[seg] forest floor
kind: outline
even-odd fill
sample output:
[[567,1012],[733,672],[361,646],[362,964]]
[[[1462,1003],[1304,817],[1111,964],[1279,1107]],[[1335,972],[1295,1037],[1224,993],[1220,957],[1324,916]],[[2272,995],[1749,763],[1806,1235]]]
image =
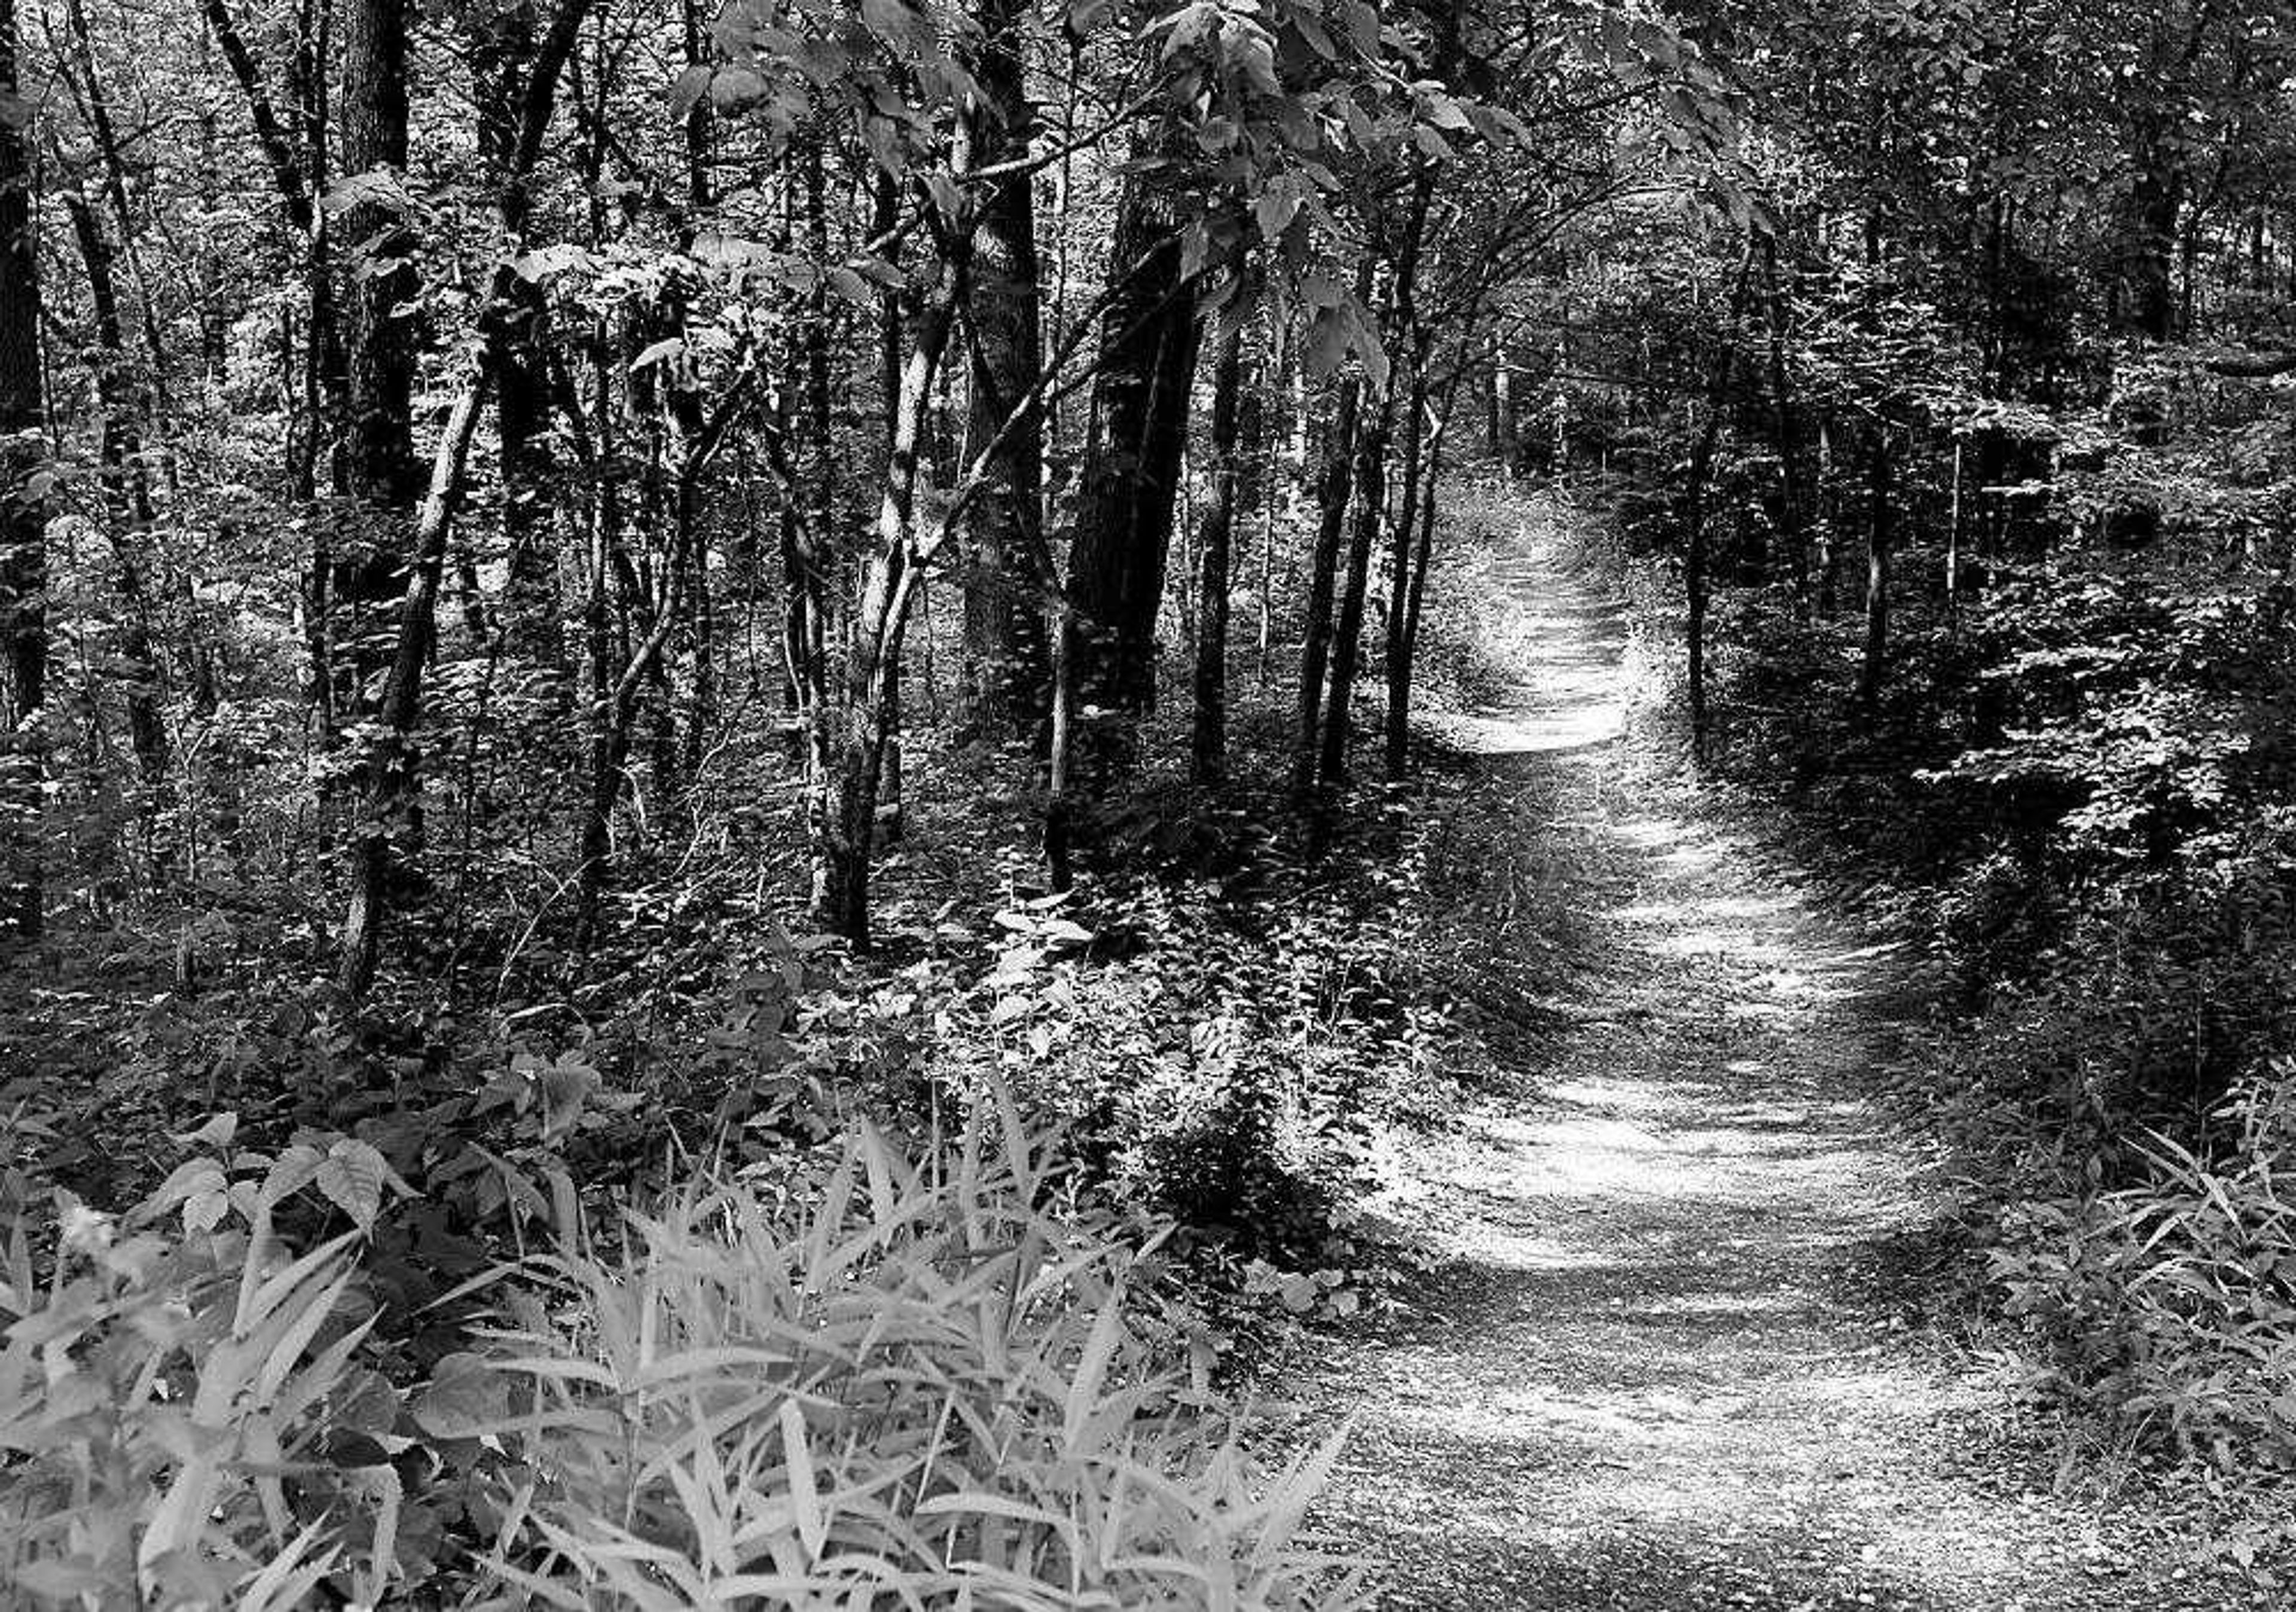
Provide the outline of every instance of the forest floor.
[[1459,1125],[1393,1137],[1376,1214],[1439,1256],[1411,1309],[1324,1346],[1302,1395],[1318,1418],[1351,1414],[1356,1426],[1320,1516],[1340,1547],[1382,1560],[1390,1608],[1901,1609],[2005,1612],[2226,1608],[2286,1604],[2203,1552],[2160,1507],[2061,1492],[2055,1462],[2015,1408],[2004,1372],[1923,1316],[1920,1234],[1939,1208],[1926,1156],[1868,1101],[1917,1007],[1889,949],[1863,935],[1747,820],[1685,782],[1674,743],[1636,729],[1625,622],[1601,584],[1574,570],[1556,530],[1533,508],[1492,573],[1522,670],[1518,687],[1447,736],[1474,752],[1513,830],[1474,848],[1505,887],[1492,921],[1555,958],[1550,999],[1532,1005],[1556,1031],[1515,1097],[1486,1102]]

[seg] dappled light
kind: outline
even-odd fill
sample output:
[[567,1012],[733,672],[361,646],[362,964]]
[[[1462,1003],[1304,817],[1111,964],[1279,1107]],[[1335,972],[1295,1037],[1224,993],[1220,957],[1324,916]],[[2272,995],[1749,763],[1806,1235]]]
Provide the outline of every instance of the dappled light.
[[0,0],[0,1612],[2291,1612],[2296,1589],[2296,0]]
[[[1892,1237],[1925,1225],[1935,1207],[1907,1155],[1854,1085],[1897,1056],[1874,1000],[1890,989],[1896,951],[1826,917],[1726,813],[1667,777],[1610,705],[1615,684],[1588,675],[1524,683],[1512,733],[1607,732],[1602,748],[1521,748],[1574,808],[1511,854],[1538,857],[1543,838],[1563,837],[1579,857],[1584,888],[1613,891],[1594,954],[1578,960],[1563,1035],[1531,1105],[1481,1111],[1464,1132],[1415,1139],[1400,1184],[1374,1207],[1427,1232],[1454,1262],[1426,1304],[1322,1372],[1322,1394],[1361,1418],[1327,1505],[1332,1526],[1398,1565],[1393,1608],[1920,1608],[1923,1612],[2194,1606],[2183,1567],[2064,1501],[1985,1482],[1964,1450],[1997,1412],[1997,1387],[1951,1353],[1849,1296],[1853,1277]],[[1536,551],[1511,577],[1553,640],[1540,660],[1580,667],[1618,652],[1597,609],[1554,608],[1590,590]],[[2093,1577],[2067,1548],[2108,1540],[2112,1573]]]

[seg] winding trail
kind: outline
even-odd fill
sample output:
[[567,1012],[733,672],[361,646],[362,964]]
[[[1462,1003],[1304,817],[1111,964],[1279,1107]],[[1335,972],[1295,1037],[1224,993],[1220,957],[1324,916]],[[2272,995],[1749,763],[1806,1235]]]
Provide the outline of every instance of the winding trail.
[[1938,1338],[1897,1313],[1871,1278],[1892,1243],[1926,1223],[1920,1157],[1860,1097],[1866,1076],[1890,1058],[1899,970],[1844,921],[1829,917],[1791,865],[1701,798],[1629,724],[1622,619],[1601,591],[1566,567],[1551,530],[1527,516],[1524,551],[1492,576],[1527,675],[1501,708],[1458,725],[1519,815],[1496,925],[1558,958],[1545,1014],[1565,1027],[1523,1100],[1476,1111],[1464,1125],[1398,1141],[1380,1212],[1447,1255],[1413,1314],[1335,1346],[1313,1371],[1312,1401],[1357,1420],[1320,1519],[1343,1547],[1384,1560],[1390,1608],[1633,1608],[1660,1612],[1881,1608],[1948,1612],[2230,1608],[2268,1603],[2242,1581],[2191,1560],[2141,1513],[2086,1507],[2013,1459],[2005,1387]]

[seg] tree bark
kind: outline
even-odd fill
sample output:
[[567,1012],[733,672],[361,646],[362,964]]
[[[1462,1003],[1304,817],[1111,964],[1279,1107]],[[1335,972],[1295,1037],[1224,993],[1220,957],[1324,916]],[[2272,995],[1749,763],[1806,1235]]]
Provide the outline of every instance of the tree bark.
[[[1036,739],[1049,712],[1051,669],[1043,614],[1037,601],[1032,556],[1042,544],[1043,432],[1033,418],[1005,437],[989,468],[989,484],[972,508],[962,550],[964,640],[964,690],[981,729]],[[1042,366],[1034,177],[1024,171],[993,183],[984,200],[967,289],[967,317],[973,345],[965,450],[969,461],[996,440],[1015,403],[1037,384]],[[1025,89],[1023,8],[1008,0],[988,0],[980,18],[986,36],[973,67],[983,94],[968,119],[975,163],[991,166],[1026,159],[1032,113]]]
[[1357,433],[1357,448],[1352,479],[1352,528],[1330,661],[1330,690],[1320,739],[1317,776],[1323,790],[1334,790],[1346,781],[1348,749],[1352,737],[1351,700],[1363,636],[1371,557],[1376,546],[1385,503],[1386,469],[1392,428],[1392,389],[1382,388]]
[[[1455,372],[1446,386],[1443,402],[1429,438],[1416,520],[1417,534],[1408,569],[1409,585],[1405,600],[1400,666],[1390,667],[1390,702],[1387,716],[1387,761],[1390,778],[1400,779],[1407,767],[1410,698],[1413,690],[1426,581],[1430,573],[1437,524],[1436,493],[1440,479],[1447,434],[1455,413],[1460,376]],[[1403,519],[1406,528],[1414,518],[1407,509]]]
[[1806,610],[1809,603],[1809,559],[1800,429],[1790,384],[1785,347],[1788,316],[1787,300],[1778,271],[1775,238],[1766,237],[1763,244],[1767,297],[1767,351],[1775,446],[1780,463],[1780,539],[1787,552],[1790,575],[1798,607]]
[[1172,531],[1197,345],[1193,286],[1183,278],[1179,234],[1174,201],[1150,178],[1133,181],[1120,206],[1110,273],[1118,277],[1105,313],[1093,412],[1097,426],[1086,454],[1070,563],[1069,593],[1079,637],[1074,651],[1077,695],[1105,715],[1091,747],[1095,784],[1103,787],[1131,765],[1134,726],[1155,704],[1157,620]]
[[1318,742],[1325,675],[1331,650],[1332,618],[1341,547],[1345,532],[1360,404],[1361,381],[1352,376],[1342,381],[1317,489],[1319,521],[1312,561],[1304,626],[1298,700],[1298,727],[1291,781],[1294,797],[1302,803],[1312,790],[1319,753]]
[[354,999],[363,997],[375,977],[391,900],[390,872],[418,814],[419,757],[414,740],[422,710],[423,676],[436,635],[436,608],[455,514],[463,493],[472,440],[493,389],[504,312],[519,294],[512,283],[529,209],[527,187],[552,122],[558,78],[573,49],[589,0],[562,0],[524,86],[518,129],[496,199],[504,249],[478,323],[480,347],[433,453],[427,489],[406,546],[406,580],[397,612],[398,632],[370,746],[361,763],[362,812],[349,840],[349,897],[341,935],[337,982]]
[[[1362,433],[1355,479],[1355,526],[1331,669],[1331,688],[1318,769],[1323,787],[1333,790],[1345,782],[1352,731],[1351,701],[1361,649],[1371,567],[1386,508],[1387,462],[1391,444],[1395,396],[1392,370],[1376,398],[1367,430]],[[1417,270],[1436,176],[1431,165],[1422,164],[1414,178],[1409,200],[1393,250],[1395,264],[1382,311],[1382,335],[1390,353],[1417,345],[1418,317],[1415,305]],[[1415,492],[1418,382],[1415,365],[1406,405],[1412,408],[1414,462],[1405,487],[1406,503],[1398,525],[1406,535],[1410,525],[1409,499]]]
[[[34,175],[23,127],[14,117],[0,118],[0,653],[4,653],[8,697],[0,724],[0,937],[34,939],[43,928],[42,825],[45,748],[43,732],[47,654],[45,499],[34,478],[48,458],[42,431],[41,307],[32,208]],[[0,0],[0,95],[19,105],[18,37],[14,0]]]
[[1688,466],[1683,508],[1685,550],[1684,577],[1687,611],[1687,689],[1693,758],[1704,760],[1710,725],[1706,673],[1706,623],[1710,600],[1705,497],[1727,403],[1740,326],[1750,283],[1753,248],[1750,245],[1742,261],[1709,391],[1705,420]]
[[870,874],[887,752],[893,736],[898,686],[895,674],[906,621],[921,572],[914,562],[914,503],[923,421],[959,295],[958,275],[952,265],[925,298],[909,326],[907,348],[890,404],[891,439],[875,524],[875,545],[866,566],[847,640],[840,699],[841,732],[834,737],[833,766],[815,790],[813,831],[816,864],[815,916],[823,926],[864,949],[870,944]]
[[1413,550],[1424,479],[1432,473],[1431,454],[1425,418],[1429,403],[1424,351],[1414,354],[1406,405],[1408,411],[1403,475],[1390,548],[1390,585],[1386,607],[1384,667],[1386,687],[1382,732],[1384,772],[1390,781],[1401,781],[1408,769],[1409,654],[1407,650]]
[[[514,275],[488,337],[495,348],[496,402],[505,576],[502,620],[504,647],[517,658],[562,672],[565,658],[555,541],[555,457],[549,440],[550,396],[544,345],[546,303],[540,283]],[[472,61],[479,107],[479,150],[484,174],[501,194],[518,196],[518,225],[522,232],[527,210],[523,187],[510,184],[529,78],[534,70],[538,20],[533,0],[520,0],[498,11],[472,18]]]
[[1877,420],[1869,468],[1869,508],[1864,649],[1857,690],[1858,705],[1870,714],[1877,706],[1888,650],[1892,524],[1893,460],[1888,421]]
[[[413,319],[403,309],[418,293],[411,233],[395,206],[370,199],[345,209],[341,225],[360,268],[346,304],[346,417],[340,446],[340,486],[348,505],[348,528],[339,535],[332,554],[332,593],[351,642],[348,680],[340,689],[343,708],[363,713],[374,679],[388,665],[388,613],[406,593],[410,517],[422,486],[411,411],[416,362]],[[342,10],[343,61],[340,131],[344,175],[381,183],[404,179],[408,152],[409,0],[348,0]]]
[[114,589],[121,616],[117,639],[130,740],[141,778],[144,850],[155,883],[166,884],[174,871],[175,799],[170,747],[160,701],[160,675],[141,549],[153,528],[153,511],[148,478],[142,463],[139,424],[148,403],[134,375],[119,319],[111,243],[95,207],[84,196],[68,192],[64,198],[87,280],[99,364],[98,398],[102,414],[99,450],[100,479],[115,565]]
[[1194,654],[1192,769],[1198,784],[1215,785],[1225,777],[1226,748],[1226,657],[1229,621],[1231,553],[1242,478],[1238,452],[1240,402],[1243,372],[1242,326],[1225,337],[1215,370],[1210,430],[1211,495],[1198,546],[1198,606]]
[[471,446],[491,386],[491,370],[482,356],[463,388],[439,441],[429,491],[417,518],[409,555],[409,577],[400,607],[396,649],[375,718],[378,734],[363,766],[364,809],[350,842],[349,899],[343,927],[337,984],[354,999],[363,997],[375,977],[388,912],[394,842],[406,831],[419,790],[419,755],[413,739],[421,712],[423,670],[434,640],[437,599],[444,569],[452,519],[463,490]]

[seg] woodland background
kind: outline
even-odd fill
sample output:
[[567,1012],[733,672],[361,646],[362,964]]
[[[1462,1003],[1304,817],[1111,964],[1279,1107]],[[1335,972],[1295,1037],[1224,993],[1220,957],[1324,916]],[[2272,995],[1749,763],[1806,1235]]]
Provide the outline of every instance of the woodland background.
[[1263,1604],[1346,1605],[1343,1575],[1289,1540],[1316,1467],[1254,1477],[1224,1396],[1300,1317],[1337,1323],[1412,1275],[1351,1222],[1371,1127],[1425,1123],[1537,1054],[1541,968],[1477,936],[1469,774],[1413,732],[1413,701],[1471,708],[1499,675],[1468,580],[1534,481],[1580,503],[1662,642],[1687,763],[1763,795],[1928,961],[1936,1055],[1899,1096],[1957,1151],[1965,1211],[1934,1254],[2079,1446],[2269,1488],[2296,1458],[2296,1209],[2281,1173],[2292,1126],[2291,416],[2296,260],[2291,15],[2278,2],[1660,5],[954,0],[0,0],[0,925],[10,1233],[0,1488],[17,1582],[60,1603],[292,1605],[308,1593],[463,1598],[830,1592],[885,1572],[942,1605],[967,1568],[1013,1587],[1218,1560]]

